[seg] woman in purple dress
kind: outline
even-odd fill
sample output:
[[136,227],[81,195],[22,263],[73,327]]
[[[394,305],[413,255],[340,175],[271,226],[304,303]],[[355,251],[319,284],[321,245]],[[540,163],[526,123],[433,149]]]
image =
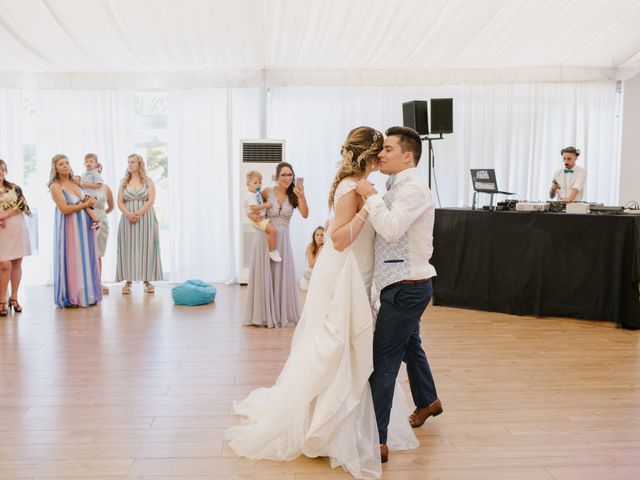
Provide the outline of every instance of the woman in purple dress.
[[256,234],[254,242],[248,283],[247,302],[244,324],[262,326],[270,328],[285,327],[290,323],[296,324],[301,314],[301,302],[297,286],[294,261],[289,232],[289,224],[296,207],[304,218],[308,217],[309,211],[301,178],[296,181],[293,168],[289,163],[281,162],[276,169],[276,187],[263,190],[263,200],[273,205],[266,212],[266,216],[277,231],[277,250],[281,253],[282,261],[278,263],[270,260],[268,254],[267,237],[263,234]]

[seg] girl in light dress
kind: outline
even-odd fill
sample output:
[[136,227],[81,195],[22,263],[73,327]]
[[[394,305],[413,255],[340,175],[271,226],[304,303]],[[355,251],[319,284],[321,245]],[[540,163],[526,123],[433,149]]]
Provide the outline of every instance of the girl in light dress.
[[303,276],[299,282],[299,286],[302,291],[307,291],[313,268],[324,244],[325,227],[319,225],[313,232],[311,241],[308,245],[305,252],[305,258],[308,267],[305,271]]

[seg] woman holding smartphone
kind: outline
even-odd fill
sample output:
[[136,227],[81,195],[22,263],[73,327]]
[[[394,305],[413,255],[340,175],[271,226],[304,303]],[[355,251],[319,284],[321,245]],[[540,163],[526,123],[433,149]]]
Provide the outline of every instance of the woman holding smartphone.
[[244,324],[262,326],[270,328],[285,327],[290,323],[297,324],[301,311],[301,303],[296,281],[294,261],[289,232],[289,222],[296,208],[304,218],[308,217],[309,211],[304,192],[303,178],[295,178],[293,167],[288,163],[282,162],[276,166],[276,186],[262,191],[263,200],[273,206],[266,211],[266,217],[277,230],[277,248],[282,258],[282,263],[271,262],[268,255],[266,235],[255,235],[248,285],[247,303]]

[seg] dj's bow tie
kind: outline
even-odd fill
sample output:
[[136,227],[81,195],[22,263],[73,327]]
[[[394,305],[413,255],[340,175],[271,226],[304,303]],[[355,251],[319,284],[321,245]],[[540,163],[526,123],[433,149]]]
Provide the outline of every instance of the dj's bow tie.
[[565,168],[564,173],[573,173],[573,170],[571,169],[566,169]]

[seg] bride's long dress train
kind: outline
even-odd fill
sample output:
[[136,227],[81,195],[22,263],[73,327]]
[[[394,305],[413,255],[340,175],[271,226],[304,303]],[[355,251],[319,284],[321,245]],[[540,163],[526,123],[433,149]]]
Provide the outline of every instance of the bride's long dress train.
[[[329,235],[314,268],[303,312],[293,337],[290,354],[273,387],[256,389],[244,400],[234,404],[233,413],[243,417],[242,423],[225,431],[225,439],[237,455],[254,459],[291,460],[302,454],[311,457],[329,457],[332,467],[342,466],[356,478],[380,478],[381,472],[378,432],[368,379],[373,369],[372,351],[374,322],[365,284],[370,286],[372,266],[368,259],[372,250],[373,229],[368,225],[367,232],[358,236],[351,247],[342,253],[334,249]],[[415,448],[418,443],[407,421],[409,410],[401,390],[397,385],[388,444],[393,449]],[[355,257],[359,251],[367,259],[364,264]],[[361,271],[362,267],[368,280],[363,281]]]

